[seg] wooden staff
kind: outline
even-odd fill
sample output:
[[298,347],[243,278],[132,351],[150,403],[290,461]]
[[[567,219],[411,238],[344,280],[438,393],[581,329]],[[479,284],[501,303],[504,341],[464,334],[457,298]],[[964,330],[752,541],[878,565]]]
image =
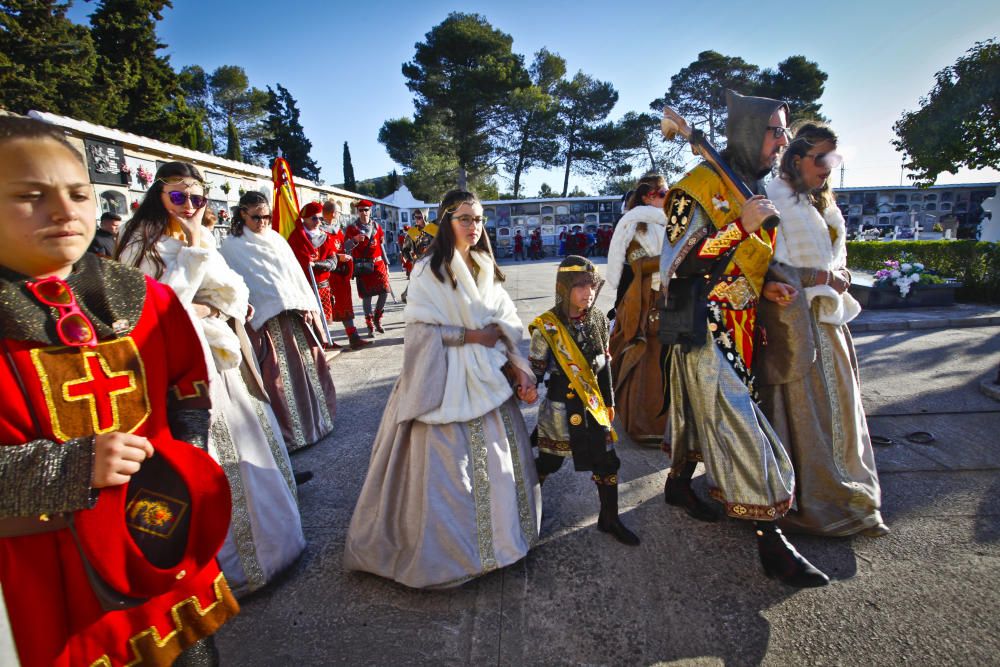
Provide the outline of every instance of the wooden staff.
[[[690,127],[686,120],[670,107],[664,107],[664,116],[661,122],[661,131],[666,140],[673,140],[678,134],[690,143],[695,154],[701,157],[712,166],[730,192],[739,196],[746,200],[754,196],[753,192],[749,188],[737,175],[708,140],[703,131]],[[776,215],[772,215],[762,223],[762,227],[767,230],[774,229],[780,223],[780,218]]]

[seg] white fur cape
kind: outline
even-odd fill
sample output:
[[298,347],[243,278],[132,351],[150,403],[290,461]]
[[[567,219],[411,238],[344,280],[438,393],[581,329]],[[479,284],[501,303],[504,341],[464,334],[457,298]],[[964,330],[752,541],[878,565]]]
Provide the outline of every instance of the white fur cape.
[[404,314],[404,322],[480,329],[489,324],[499,324],[504,336],[493,349],[472,342],[459,346],[446,346],[445,388],[440,406],[418,417],[419,421],[431,424],[466,422],[484,415],[497,408],[512,396],[512,389],[501,368],[508,359],[531,376],[530,366],[518,352],[516,347],[523,337],[523,326],[512,301],[501,284],[495,281],[493,264],[490,258],[478,252],[472,252],[471,256],[480,268],[478,280],[474,278],[457,250],[450,265],[458,284],[454,290],[443,266],[444,282],[438,280],[431,270],[428,257],[419,261],[412,271]]
[[308,311],[317,311],[318,304],[310,286],[288,242],[279,234],[269,227],[259,234],[245,227],[242,236],[228,236],[221,245],[220,252],[232,268],[244,278],[250,291],[250,302],[255,310],[249,324],[257,331],[270,319],[287,310]]
[[[238,367],[243,359],[239,338],[224,318],[213,317],[201,318],[194,315],[191,305],[196,302],[214,307],[227,317],[244,321],[248,310],[248,289],[241,276],[231,269],[216,249],[213,235],[204,229],[199,247],[188,247],[181,240],[164,235],[154,244],[165,265],[159,281],[170,286],[188,309],[197,328],[201,331],[214,359],[216,367],[220,372]],[[122,250],[121,262],[133,266],[139,253],[139,243],[132,243]],[[150,275],[155,275],[155,268],[147,253],[138,268]]]
[[[617,290],[623,269],[627,261],[626,252],[633,238],[638,242],[650,257],[659,257],[661,253],[667,219],[662,208],[646,205],[639,205],[628,211],[618,222],[609,247],[607,265],[605,271],[606,280],[611,290]],[[640,222],[646,223],[646,232],[637,233],[636,228]]]
[[[781,220],[777,232],[774,261],[800,268],[838,270],[846,267],[846,225],[838,206],[831,206],[822,214],[803,196],[798,196],[784,179],[776,178],[767,185],[767,195],[779,211]],[[819,321],[833,325],[844,325],[854,319],[861,311],[861,306],[849,293],[839,294],[830,286],[824,284],[804,288],[810,304],[816,299],[820,300]],[[831,242],[830,229],[836,233],[836,240]]]

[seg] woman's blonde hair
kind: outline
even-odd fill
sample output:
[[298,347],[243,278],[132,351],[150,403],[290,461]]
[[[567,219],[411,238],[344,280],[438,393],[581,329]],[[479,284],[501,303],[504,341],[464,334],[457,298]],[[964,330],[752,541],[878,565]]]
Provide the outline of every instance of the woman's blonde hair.
[[829,178],[819,189],[812,190],[806,185],[796,164],[814,147],[825,142],[831,142],[835,147],[838,140],[837,136],[826,124],[819,121],[805,121],[793,126],[794,138],[785,149],[780,162],[780,173],[798,195],[804,195],[815,208],[822,213],[829,207],[836,204]]

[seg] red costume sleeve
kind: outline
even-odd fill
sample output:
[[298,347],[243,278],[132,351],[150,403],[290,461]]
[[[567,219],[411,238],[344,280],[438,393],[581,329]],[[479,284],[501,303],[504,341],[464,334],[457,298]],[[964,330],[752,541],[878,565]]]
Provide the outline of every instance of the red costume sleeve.
[[208,388],[208,377],[205,352],[188,313],[170,288],[147,277],[147,297],[154,306],[161,326],[169,332],[165,336],[167,340],[165,364],[167,373],[168,395],[168,411],[178,410],[209,409],[211,405]]

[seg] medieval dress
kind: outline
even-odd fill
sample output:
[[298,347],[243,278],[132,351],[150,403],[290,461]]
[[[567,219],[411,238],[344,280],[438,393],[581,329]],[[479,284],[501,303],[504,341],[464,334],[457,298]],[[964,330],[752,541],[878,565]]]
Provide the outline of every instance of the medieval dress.
[[[207,345],[212,414],[208,451],[225,470],[232,491],[233,513],[229,534],[218,558],[232,589],[239,595],[259,589],[300,555],[305,545],[289,458],[281,431],[260,380],[259,371],[243,329],[248,307],[248,290],[242,278],[230,268],[215,248],[213,236],[202,233],[200,248],[186,247],[179,225],[156,242],[155,247],[165,265],[158,280],[172,287],[179,298],[189,309],[194,302],[216,309],[220,315],[200,318],[190,311]],[[122,251],[121,262],[134,265],[138,257],[137,244],[131,244]],[[157,274],[156,268],[146,253],[137,267],[153,277]],[[244,345],[238,333],[243,333]]]
[[256,353],[263,381],[289,451],[295,451],[320,440],[333,431],[336,401],[334,382],[315,327],[321,314],[317,313],[319,306],[291,248],[282,236],[269,227],[258,233],[245,227],[241,235],[227,237],[219,250],[230,267],[243,277],[249,289],[249,300],[253,310],[248,333]]
[[771,276],[799,288],[799,296],[784,309],[763,302],[759,312],[767,334],[768,344],[761,353],[759,375],[761,404],[767,417],[791,455],[797,482],[796,509],[785,516],[782,525],[794,530],[832,536],[845,536],[880,524],[880,487],[861,397],[857,360],[848,324],[860,311],[860,304],[848,293],[839,294],[827,284],[815,284],[816,271],[846,272],[846,227],[839,208],[830,205],[822,214],[804,196],[798,197],[784,179],[776,179],[767,186],[768,196],[781,213]]
[[[511,299],[494,277],[492,260],[471,252],[479,273],[474,277],[457,251],[450,265],[459,285],[453,290],[446,274],[443,284],[433,275],[426,257],[412,271],[408,303],[405,308],[404,365],[386,406],[370,459],[369,468],[348,530],[344,559],[346,569],[367,571],[416,588],[454,586],[522,559],[536,541],[540,524],[541,498],[528,434],[510,385],[501,368],[509,361],[530,374],[528,362],[518,354],[516,346],[524,331]],[[464,343],[464,329],[479,329],[495,322],[503,331],[503,340],[494,348]]]
[[662,248],[666,218],[661,208],[640,204],[627,212],[617,223],[609,248],[606,272],[608,286],[616,292],[615,311],[615,324],[612,330],[610,345],[618,417],[631,439],[637,443],[658,446],[662,443],[666,424],[666,413],[661,410],[665,391],[663,374],[662,349],[658,336],[658,312],[655,305],[659,289],[659,257]]
[[745,232],[740,221],[741,206],[710,167],[702,163],[678,182],[668,195],[666,236],[661,257],[661,282],[667,290],[675,277],[707,281],[717,270],[721,275],[707,287],[704,344],[671,346],[668,421],[666,443],[675,469],[692,460],[704,460],[710,494],[724,504],[727,514],[736,518],[773,521],[784,515],[793,503],[794,473],[788,454],[754,398],[755,379],[752,372],[756,308],[772,253],[773,231]]
[[[25,277],[0,268],[0,384],[4,389],[3,417],[0,421],[0,520],[40,518],[39,526],[65,512],[80,516],[102,500],[92,487],[94,434],[121,431],[147,437],[156,446],[158,439],[171,437],[204,447],[208,425],[208,379],[202,346],[185,310],[170,289],[131,269],[87,253],[75,266],[67,280],[83,312],[94,324],[99,342],[95,348],[63,346],[55,331],[57,311],[38,302],[25,287]],[[93,591],[69,527],[46,532],[0,537],[0,629],[12,633],[18,656],[0,654],[2,664],[34,667],[136,664],[169,666],[184,649],[215,631],[239,609],[217,564],[177,577],[168,591],[128,610],[104,612]]]

